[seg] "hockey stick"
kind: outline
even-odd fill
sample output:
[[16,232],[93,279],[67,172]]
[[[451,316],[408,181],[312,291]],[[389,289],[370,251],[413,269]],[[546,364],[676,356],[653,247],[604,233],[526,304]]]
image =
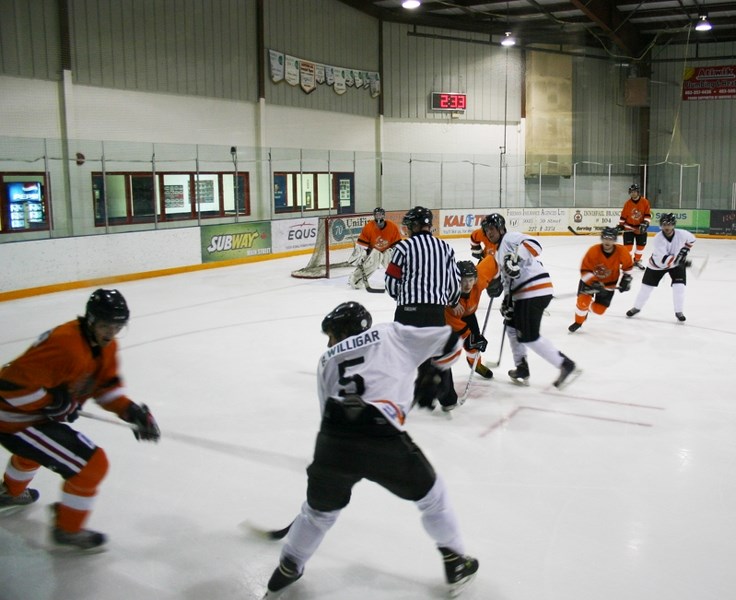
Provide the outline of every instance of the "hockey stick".
[[708,263],[709,258],[709,254],[705,254],[699,266],[691,265],[691,269],[696,278],[699,278],[706,267]]
[[[562,299],[567,299],[579,296],[579,292],[569,292],[571,293],[566,293],[553,296],[553,300]],[[615,290],[621,291],[621,288],[617,286],[611,291],[617,291]],[[588,295],[594,296],[597,292],[594,292]]]
[[579,231],[575,230],[572,226],[568,226],[567,229],[572,233],[577,236],[598,235],[600,235],[600,230],[586,231]]
[[279,540],[285,538],[294,522],[289,523],[285,528],[277,530],[270,530],[256,526],[248,521],[246,521],[240,525],[245,528],[256,536],[270,540]]
[[[473,362],[470,373],[463,395],[459,401],[460,406],[464,404],[468,396],[471,383],[476,368],[480,360],[481,352],[477,351],[476,355]],[[485,332],[493,303],[494,298],[491,297],[484,321],[483,327],[481,331],[481,336],[483,336]]]
[[358,267],[362,276],[362,280],[363,280],[366,291],[370,293],[384,293],[386,288],[372,288],[369,283],[368,278],[363,268],[362,264],[358,265]]
[[128,428],[136,432],[140,430],[137,425],[123,421],[119,419],[98,415],[94,413],[82,410],[78,410],[77,414],[82,417],[107,423]]
[[503,327],[498,358],[497,361],[487,362],[487,366],[495,368],[499,366],[500,364],[502,354],[504,345],[504,339],[506,335],[507,325],[504,321],[504,327]]

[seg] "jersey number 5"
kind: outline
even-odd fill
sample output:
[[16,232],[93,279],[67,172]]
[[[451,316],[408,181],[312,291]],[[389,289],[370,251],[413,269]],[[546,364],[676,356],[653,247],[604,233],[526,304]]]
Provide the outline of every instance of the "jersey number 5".
[[347,369],[364,363],[364,357],[358,357],[358,358],[342,361],[338,366],[340,378],[339,382],[343,387],[339,392],[339,397],[344,397],[348,395],[362,395],[365,390],[365,385],[362,376],[358,374],[350,375],[345,374]]

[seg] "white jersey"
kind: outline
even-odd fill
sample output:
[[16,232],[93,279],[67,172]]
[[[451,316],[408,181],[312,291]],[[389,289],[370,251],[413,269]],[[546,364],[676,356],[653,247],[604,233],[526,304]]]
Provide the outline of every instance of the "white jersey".
[[[496,254],[502,279],[505,289],[509,290],[513,300],[523,299],[549,295],[553,295],[553,287],[551,279],[539,258],[542,251],[541,244],[534,238],[518,232],[506,232],[503,236]],[[512,256],[517,255],[521,272],[518,278],[510,279],[502,267],[508,255]]]
[[654,236],[652,244],[652,253],[649,259],[648,268],[655,270],[666,270],[676,266],[675,261],[681,249],[685,248],[690,249],[696,240],[695,236],[687,230],[674,229],[672,238],[669,241],[661,230]]
[[[345,394],[359,394],[364,402],[374,405],[397,429],[403,431],[405,418],[412,406],[414,394],[414,382],[418,366],[428,359],[442,355],[452,355],[455,360],[461,353],[463,341],[459,338],[454,349],[446,354],[445,347],[452,333],[451,326],[414,328],[394,321],[378,324],[360,334],[346,338],[330,348],[320,358],[318,366],[318,393],[322,414],[329,397],[340,401]],[[444,364],[435,364],[440,368],[449,368],[454,359]]]

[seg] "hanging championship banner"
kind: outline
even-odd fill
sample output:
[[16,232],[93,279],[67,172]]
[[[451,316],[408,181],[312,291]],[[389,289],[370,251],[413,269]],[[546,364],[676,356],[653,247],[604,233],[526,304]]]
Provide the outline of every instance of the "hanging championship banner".
[[370,89],[370,93],[371,97],[375,98],[380,95],[381,91],[380,77],[378,73],[371,73]]
[[308,94],[315,90],[316,86],[315,77],[315,64],[311,62],[301,61],[300,64],[300,85],[303,91]]
[[343,95],[349,87],[353,87],[357,90],[363,89],[368,91],[373,99],[381,94],[380,76],[377,72],[357,70],[322,64],[292,56],[269,48],[270,73],[273,84],[284,80],[291,86],[300,86],[305,93],[309,94],[317,89],[317,85],[328,84],[339,95]]
[[285,78],[286,82],[293,86],[299,85],[299,60],[294,57],[285,54]]
[[284,79],[284,54],[273,50],[269,50],[270,67],[271,73],[271,78],[274,83],[278,83]]
[[343,95],[346,91],[346,84],[344,71],[340,69],[333,68],[333,74],[334,78],[333,89],[338,95]]
[[331,86],[334,85],[335,69],[334,67],[326,65],[325,68],[325,73],[326,81],[327,85]]

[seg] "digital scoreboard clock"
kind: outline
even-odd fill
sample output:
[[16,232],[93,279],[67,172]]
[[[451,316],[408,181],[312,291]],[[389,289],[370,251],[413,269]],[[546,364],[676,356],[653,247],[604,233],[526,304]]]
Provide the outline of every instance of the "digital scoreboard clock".
[[432,92],[431,97],[431,109],[435,111],[448,111],[461,112],[466,110],[467,106],[467,95],[464,93],[440,92]]

